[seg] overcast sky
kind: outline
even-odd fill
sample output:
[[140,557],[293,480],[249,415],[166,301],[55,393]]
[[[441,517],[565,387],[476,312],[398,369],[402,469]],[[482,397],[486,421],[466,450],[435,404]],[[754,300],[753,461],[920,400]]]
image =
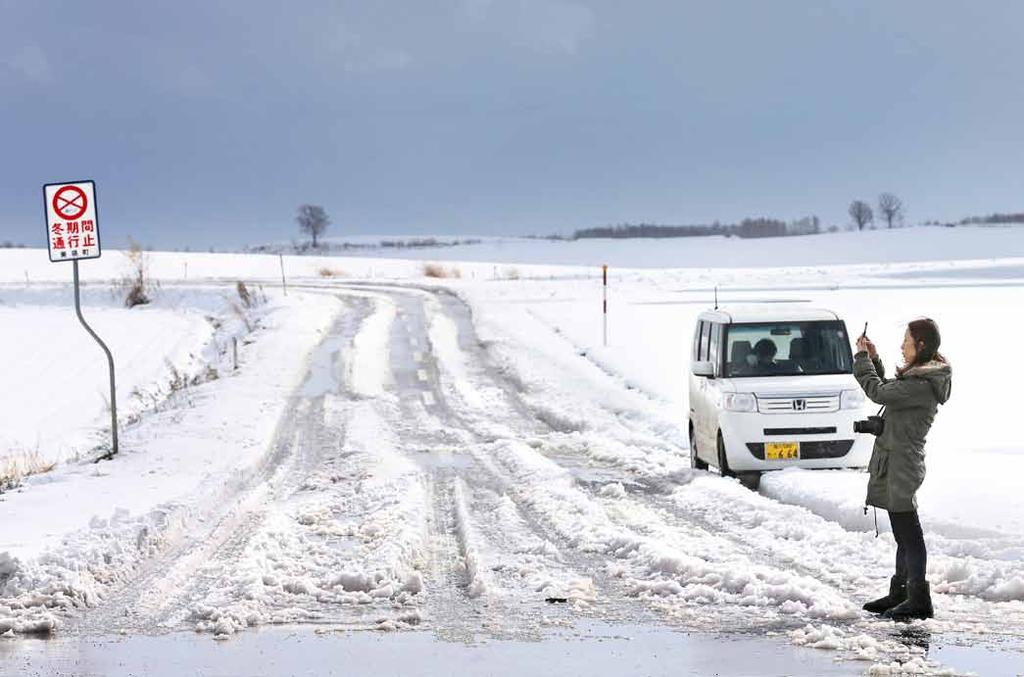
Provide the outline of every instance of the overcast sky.
[[789,219],[817,213],[826,224],[846,223],[849,200],[892,190],[906,201],[909,222],[1024,209],[1023,3],[918,1],[616,1],[481,0],[310,2],[217,1],[101,2],[0,0],[0,238],[44,247],[41,185],[49,181],[94,178],[105,244],[121,244],[128,235],[153,247],[225,247],[295,238],[294,212],[303,201],[324,205],[334,222],[328,234],[507,234],[548,233],[619,222],[696,223],[764,215]]

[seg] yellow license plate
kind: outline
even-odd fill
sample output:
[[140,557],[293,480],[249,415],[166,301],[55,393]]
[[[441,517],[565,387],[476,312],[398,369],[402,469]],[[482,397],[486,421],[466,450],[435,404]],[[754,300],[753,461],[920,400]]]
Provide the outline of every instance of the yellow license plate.
[[766,460],[774,460],[799,459],[799,442],[770,442],[765,444],[765,454]]

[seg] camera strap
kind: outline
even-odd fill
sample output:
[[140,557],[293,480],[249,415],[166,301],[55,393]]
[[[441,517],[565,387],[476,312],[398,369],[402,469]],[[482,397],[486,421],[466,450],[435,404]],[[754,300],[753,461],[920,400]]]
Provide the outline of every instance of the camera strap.
[[[876,538],[879,538],[879,533],[877,515],[877,507],[874,507],[874,522],[876,534]],[[866,503],[864,506],[864,515],[866,516],[868,512],[868,507],[869,507]]]
[[[877,507],[873,507],[874,517],[874,523],[876,535],[876,538],[878,538],[880,534],[879,533],[877,513]],[[882,405],[876,414],[876,416],[882,416],[883,413],[887,405]],[[864,507],[864,513],[866,516],[868,507],[866,504]]]

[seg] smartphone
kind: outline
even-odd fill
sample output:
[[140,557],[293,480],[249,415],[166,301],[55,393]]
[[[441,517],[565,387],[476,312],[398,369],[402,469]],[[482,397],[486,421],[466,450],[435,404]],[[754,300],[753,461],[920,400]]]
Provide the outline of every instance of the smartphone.
[[860,336],[865,337],[866,337],[866,334],[868,326],[868,322],[865,322],[864,329],[862,335]]

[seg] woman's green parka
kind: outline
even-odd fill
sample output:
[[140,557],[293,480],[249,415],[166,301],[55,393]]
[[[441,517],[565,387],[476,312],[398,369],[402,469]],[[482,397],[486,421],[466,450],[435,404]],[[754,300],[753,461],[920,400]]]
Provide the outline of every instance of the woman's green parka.
[[943,358],[936,358],[924,364],[914,366],[896,379],[885,379],[883,365],[877,357],[871,359],[865,350],[855,354],[853,374],[869,399],[879,405],[885,405],[883,434],[876,438],[870,462],[866,504],[894,512],[917,510],[916,494],[925,477],[925,439],[934,419],[939,404],[944,404],[948,400],[951,390],[951,366]]

